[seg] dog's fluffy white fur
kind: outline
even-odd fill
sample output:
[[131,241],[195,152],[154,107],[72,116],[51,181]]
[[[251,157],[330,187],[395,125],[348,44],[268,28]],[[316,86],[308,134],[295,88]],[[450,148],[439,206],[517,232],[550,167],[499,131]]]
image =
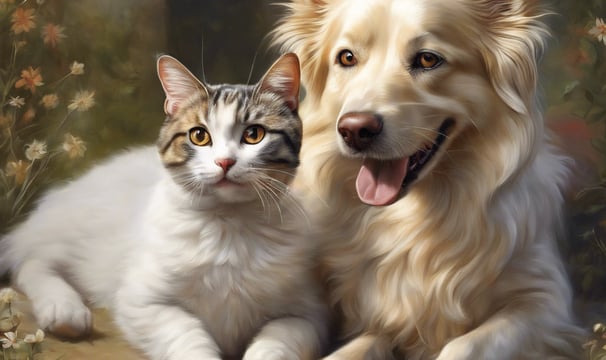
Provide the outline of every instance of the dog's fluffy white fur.
[[[548,12],[535,0],[293,0],[285,4],[286,11],[273,36],[284,51],[296,51],[303,63],[303,80],[307,93],[301,110],[304,126],[302,167],[295,184],[308,193],[307,206],[316,223],[321,243],[321,269],[331,303],[342,319],[340,334],[346,342],[327,358],[334,360],[401,358],[450,360],[479,359],[559,359],[580,357],[580,329],[574,323],[571,307],[571,289],[555,242],[561,227],[563,196],[561,190],[568,176],[567,158],[558,154],[545,127],[537,97],[537,65],[548,33],[543,21]],[[365,196],[360,176],[379,176],[381,169],[431,147],[439,138],[442,143],[419,173],[402,188],[395,198],[378,197],[378,184]],[[371,134],[372,145],[359,148],[348,146],[337,129],[338,121],[349,114],[369,114],[379,119],[381,132]]]

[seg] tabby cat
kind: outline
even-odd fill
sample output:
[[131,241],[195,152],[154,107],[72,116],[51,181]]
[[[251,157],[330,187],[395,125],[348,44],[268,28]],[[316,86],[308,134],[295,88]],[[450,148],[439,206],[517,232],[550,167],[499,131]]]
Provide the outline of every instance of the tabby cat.
[[28,219],[2,240],[0,271],[11,271],[16,285],[31,299],[39,325],[61,335],[77,337],[91,331],[91,314],[87,306],[110,306],[126,338],[153,359],[203,359],[242,358],[247,360],[296,359],[316,359],[323,350],[326,339],[326,310],[310,272],[313,245],[305,236],[305,216],[288,187],[298,165],[302,125],[297,115],[300,75],[299,60],[294,54],[285,54],[276,62],[256,85],[207,85],[195,78],[181,63],[168,55],[158,58],[158,74],[166,96],[164,108],[167,115],[156,146],[133,149],[96,166],[82,177],[45,195]]

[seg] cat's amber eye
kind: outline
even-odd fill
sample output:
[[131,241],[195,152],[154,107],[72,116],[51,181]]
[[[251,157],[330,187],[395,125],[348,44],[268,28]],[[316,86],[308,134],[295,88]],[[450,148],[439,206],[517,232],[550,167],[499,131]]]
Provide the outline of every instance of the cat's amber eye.
[[412,67],[417,68],[428,70],[435,68],[440,65],[443,61],[442,57],[432,52],[428,51],[422,51],[417,54]]
[[242,136],[242,142],[248,144],[257,144],[262,141],[265,136],[266,131],[265,130],[262,126],[256,125],[252,125],[254,126],[250,126],[244,130],[244,132]]
[[189,136],[190,140],[194,145],[199,146],[206,146],[211,144],[211,138],[209,133],[205,128],[201,127],[194,127],[196,128],[192,128],[189,132]]
[[351,50],[346,49],[339,52],[336,59],[339,64],[344,67],[351,67],[356,65],[358,61],[356,57]]

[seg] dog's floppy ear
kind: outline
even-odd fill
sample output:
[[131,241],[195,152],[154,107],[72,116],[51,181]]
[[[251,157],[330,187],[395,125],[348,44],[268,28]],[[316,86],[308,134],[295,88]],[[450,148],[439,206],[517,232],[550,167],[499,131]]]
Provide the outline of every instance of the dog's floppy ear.
[[307,94],[320,94],[324,86],[327,71],[322,64],[322,44],[324,39],[322,25],[330,0],[293,0],[282,4],[285,9],[285,13],[271,34],[274,45],[280,46],[282,52],[292,52],[298,55],[301,63],[302,81],[307,90]]
[[482,36],[484,43],[482,50],[486,66],[494,87],[498,94],[509,107],[519,113],[526,114],[530,112],[536,100],[536,91],[538,78],[537,63],[544,51],[546,40],[549,34],[543,20],[549,13],[543,9],[538,0],[470,0],[469,2],[475,9],[480,21],[487,30]]

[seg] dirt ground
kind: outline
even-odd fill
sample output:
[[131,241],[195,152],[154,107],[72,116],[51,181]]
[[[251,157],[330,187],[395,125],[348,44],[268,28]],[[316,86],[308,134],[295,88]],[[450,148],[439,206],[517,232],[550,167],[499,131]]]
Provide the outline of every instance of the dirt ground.
[[[42,344],[42,353],[35,355],[35,360],[142,360],[146,358],[142,354],[130,347],[126,341],[120,335],[119,331],[112,321],[108,311],[104,309],[95,309],[93,313],[94,332],[88,337],[78,341],[67,341],[59,339],[47,333]],[[13,309],[25,314],[17,330],[20,338],[27,334],[33,334],[38,328],[36,325],[31,309],[30,303],[25,296],[20,295],[18,300],[13,303]],[[0,288],[5,288],[8,284],[0,282]]]

